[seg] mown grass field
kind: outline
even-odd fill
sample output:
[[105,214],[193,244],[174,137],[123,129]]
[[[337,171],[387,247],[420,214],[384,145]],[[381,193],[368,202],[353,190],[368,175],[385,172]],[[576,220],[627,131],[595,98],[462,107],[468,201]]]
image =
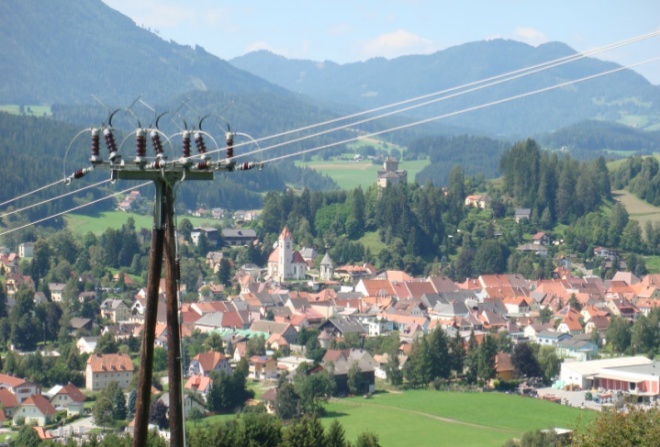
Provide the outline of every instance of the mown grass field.
[[553,427],[576,428],[593,419],[596,414],[590,411],[567,407],[541,400],[498,393],[466,393],[438,392],[430,390],[417,390],[400,393],[375,394],[370,400],[359,397],[334,400],[327,406],[329,414],[322,420],[327,427],[336,418],[342,423],[348,439],[354,442],[360,432],[369,431],[376,433],[384,447],[429,446],[499,447],[510,438],[519,438],[526,431]]
[[[89,232],[99,235],[103,233],[107,228],[118,229],[127,222],[128,217],[133,217],[135,221],[135,225],[138,229],[142,228],[151,229],[153,226],[153,217],[117,211],[99,213],[92,216],[77,214],[68,214],[64,217],[66,221],[68,229],[73,233],[79,235],[83,235]],[[195,226],[207,225],[211,226],[219,223],[219,221],[206,218],[200,218],[189,216],[180,216],[176,219],[179,221],[186,217]]]
[[643,230],[647,222],[654,222],[660,220],[660,208],[652,205],[640,199],[626,190],[618,190],[612,192],[615,199],[624,205],[629,215],[629,219],[637,220],[640,224]]
[[[331,177],[342,189],[351,190],[360,186],[365,189],[376,182],[377,171],[382,168],[382,164],[374,164],[369,161],[337,160],[329,161],[312,161],[306,162],[296,161],[297,166],[307,166]],[[413,182],[417,173],[429,164],[429,160],[413,160],[399,163],[399,169],[403,169],[408,171],[408,178],[409,182]]]

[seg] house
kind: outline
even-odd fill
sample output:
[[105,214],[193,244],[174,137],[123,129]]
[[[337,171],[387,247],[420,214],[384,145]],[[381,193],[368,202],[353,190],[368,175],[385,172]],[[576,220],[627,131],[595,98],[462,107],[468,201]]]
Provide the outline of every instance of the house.
[[549,245],[550,243],[550,238],[548,234],[544,232],[537,232],[536,234],[532,236],[532,240],[533,244],[538,245]]
[[37,384],[32,383],[24,379],[22,379],[6,374],[0,374],[0,390],[6,389],[14,395],[19,403],[21,403],[29,397],[36,394],[41,394],[41,387]]
[[225,255],[220,251],[209,251],[205,257],[205,265],[215,273],[219,272],[221,262]]
[[335,379],[335,393],[339,395],[345,395],[349,393],[348,380],[348,372],[355,364],[361,373],[361,382],[355,394],[360,394],[373,393],[375,389],[375,371],[377,364],[368,352],[362,349],[350,349],[352,350],[341,351],[334,357],[324,357],[322,365],[325,370],[332,373]]
[[115,323],[123,322],[124,321],[128,321],[131,313],[129,308],[122,300],[116,299],[106,299],[101,305],[101,317],[107,319]]
[[253,332],[259,333],[264,335],[267,340],[274,334],[277,334],[284,338],[289,344],[296,344],[298,339],[298,334],[297,332],[290,323],[286,323],[264,320],[258,320],[251,323],[249,330]]
[[14,413],[13,420],[14,425],[19,425],[22,420],[24,424],[31,424],[39,426],[44,426],[50,424],[57,412],[55,408],[51,404],[44,396],[36,394],[29,397],[21,403]]
[[76,342],[76,346],[80,354],[93,354],[96,348],[97,344],[98,337],[82,337]]
[[252,243],[257,240],[257,235],[255,229],[238,229],[224,228],[221,232],[223,241],[226,246],[246,246]]
[[34,249],[34,243],[32,242],[24,242],[18,245],[18,256],[21,258],[28,258],[33,257]]
[[319,326],[320,333],[327,332],[333,337],[344,337],[346,334],[353,333],[357,334],[361,336],[366,336],[367,332],[363,325],[359,321],[358,319],[351,317],[334,317],[328,319]]
[[546,258],[548,255],[548,248],[543,245],[532,243],[528,243],[517,246],[516,250],[525,253],[532,253],[542,258]]
[[556,346],[556,353],[561,358],[572,358],[581,361],[590,360],[598,354],[598,347],[590,338],[586,338],[583,336],[579,336],[573,338],[560,341]]
[[[381,355],[374,355],[373,358],[377,365],[375,368],[374,373],[375,377],[380,379],[387,380],[387,365],[390,359],[389,353],[385,353]],[[398,354],[399,370],[403,370],[408,357],[402,354]]]
[[618,258],[619,254],[617,250],[611,249],[604,247],[600,247],[600,246],[594,248],[593,253],[595,257],[610,259]]
[[263,403],[268,413],[271,414],[275,413],[275,404],[277,396],[277,388],[273,387],[274,388],[270,388],[260,396],[260,399]]
[[66,408],[67,412],[67,417],[83,414],[85,397],[84,394],[74,385],[69,382],[66,386],[57,385],[50,389],[46,394],[49,398],[50,403],[57,409],[60,408]]
[[519,223],[525,220],[529,221],[531,217],[531,209],[527,208],[516,208],[514,214],[514,218],[516,223]]
[[184,387],[185,389],[190,391],[199,393],[206,402],[206,396],[213,382],[212,377],[197,375],[193,375],[188,378]]
[[0,273],[4,273],[5,275],[14,274],[18,274],[18,266],[19,256],[15,253],[10,253],[6,254],[0,254]]
[[546,330],[544,330],[536,334],[536,343],[543,345],[555,346],[562,341],[573,338],[571,334]]
[[192,376],[196,375],[207,376],[213,371],[224,371],[229,374],[231,374],[232,370],[227,358],[224,354],[213,351],[207,351],[196,355],[190,362],[188,370],[188,375]]
[[0,408],[4,410],[5,417],[12,418],[15,410],[19,404],[17,399],[15,395],[10,391],[6,389],[0,389]]
[[497,377],[502,380],[511,380],[515,378],[516,372],[511,359],[511,355],[503,352],[498,352],[495,358],[495,368]]
[[195,227],[191,232],[191,238],[194,245],[198,246],[200,242],[200,238],[203,236],[206,240],[207,246],[211,248],[215,248],[220,246],[221,240],[221,234],[217,228],[211,227]]
[[89,318],[74,317],[69,320],[69,328],[70,332],[87,331],[91,331],[94,325],[93,320]]
[[128,355],[119,353],[120,354],[96,354],[88,357],[85,375],[86,377],[86,389],[92,391],[104,390],[110,382],[114,381],[118,383],[120,388],[126,389],[128,386],[134,371],[133,363]]
[[490,197],[486,194],[481,194],[479,195],[468,195],[465,199],[465,206],[470,206],[482,209],[487,209],[490,205],[491,201]]
[[[183,409],[182,413],[184,418],[188,417],[193,408],[201,412],[202,416],[205,412],[204,403],[199,401],[199,398],[192,394],[185,394],[182,400]],[[170,398],[169,393],[163,393],[158,399],[158,401],[162,402],[168,410],[169,414]]]
[[253,356],[249,358],[249,377],[257,380],[268,379],[276,379],[278,375],[277,360],[271,356]]
[[62,302],[63,298],[63,293],[66,287],[66,284],[60,283],[48,283],[48,287],[51,297],[51,301],[56,302]]

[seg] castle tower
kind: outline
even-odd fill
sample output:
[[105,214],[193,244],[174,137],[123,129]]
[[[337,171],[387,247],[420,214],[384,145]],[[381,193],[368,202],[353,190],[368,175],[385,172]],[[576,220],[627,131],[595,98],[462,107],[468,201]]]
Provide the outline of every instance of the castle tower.
[[319,276],[321,280],[331,280],[334,276],[334,263],[327,252],[326,252],[320,264],[320,274]]

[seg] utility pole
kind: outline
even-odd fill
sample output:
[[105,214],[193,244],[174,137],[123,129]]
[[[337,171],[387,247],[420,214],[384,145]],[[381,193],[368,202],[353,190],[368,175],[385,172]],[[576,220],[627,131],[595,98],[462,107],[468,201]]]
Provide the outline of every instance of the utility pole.
[[[118,153],[111,127],[91,129],[92,149],[90,160],[92,167],[76,171],[66,181],[80,178],[95,169],[103,168],[110,169],[112,180],[153,180],[156,190],[153,225],[147,286],[147,297],[140,357],[133,447],[144,447],[147,442],[151,389],[152,383],[155,330],[157,318],[159,288],[163,263],[166,283],[168,350],[169,410],[170,447],[183,447],[185,439],[185,424],[182,399],[182,374],[178,294],[179,268],[177,257],[174,211],[175,185],[181,181],[213,180],[215,171],[246,170],[262,166],[258,163],[242,163],[237,165],[233,159],[233,133],[226,132],[226,159],[212,162],[206,152],[202,131],[191,132],[186,130],[181,135],[184,155],[178,160],[168,161],[164,154],[160,138],[161,132],[157,129],[145,129],[140,126],[134,131],[136,138],[136,157],[131,161],[124,161]],[[100,155],[100,133],[102,129],[109,153],[108,161],[103,161]],[[146,155],[148,130],[156,155],[154,161],[148,161]],[[193,157],[190,152],[191,136],[193,136],[199,153]]]

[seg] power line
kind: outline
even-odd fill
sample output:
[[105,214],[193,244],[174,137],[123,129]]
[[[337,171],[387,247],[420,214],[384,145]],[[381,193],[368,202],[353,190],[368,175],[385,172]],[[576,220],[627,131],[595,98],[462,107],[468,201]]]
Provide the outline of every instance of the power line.
[[650,63],[660,61],[660,56],[649,60],[585,77],[544,88],[494,101],[480,105],[441,115],[398,126],[383,130],[374,132],[358,137],[351,138],[317,147],[273,158],[262,162],[263,163],[270,163],[287,158],[304,154],[352,142],[362,138],[375,136],[424,124],[441,119],[459,115],[465,113],[485,108],[553,90],[618,72],[624,70]]
[[85,203],[56,214],[48,216],[43,218],[18,227],[13,228],[4,232],[0,233],[0,237],[1,236],[15,232],[54,218],[70,213],[77,210],[97,203],[119,195],[124,194],[134,189],[137,189],[151,184],[151,182],[146,182],[118,192],[117,192],[95,200]]
[[[660,35],[660,30],[658,30],[604,46],[560,58],[469,83],[379,107],[291,130],[233,145],[234,148],[260,142],[308,130],[395,107],[412,103],[444,94],[453,92],[457,92],[450,95],[392,111],[383,114],[297,138],[245,153],[237,155],[233,158],[239,158],[270,150],[355,126],[380,119],[469,93],[543,71],[601,53]],[[63,179],[14,198],[0,204],[1,207],[10,203],[61,183]],[[224,150],[223,147],[206,152],[212,154]],[[355,141],[355,138],[348,141]]]

